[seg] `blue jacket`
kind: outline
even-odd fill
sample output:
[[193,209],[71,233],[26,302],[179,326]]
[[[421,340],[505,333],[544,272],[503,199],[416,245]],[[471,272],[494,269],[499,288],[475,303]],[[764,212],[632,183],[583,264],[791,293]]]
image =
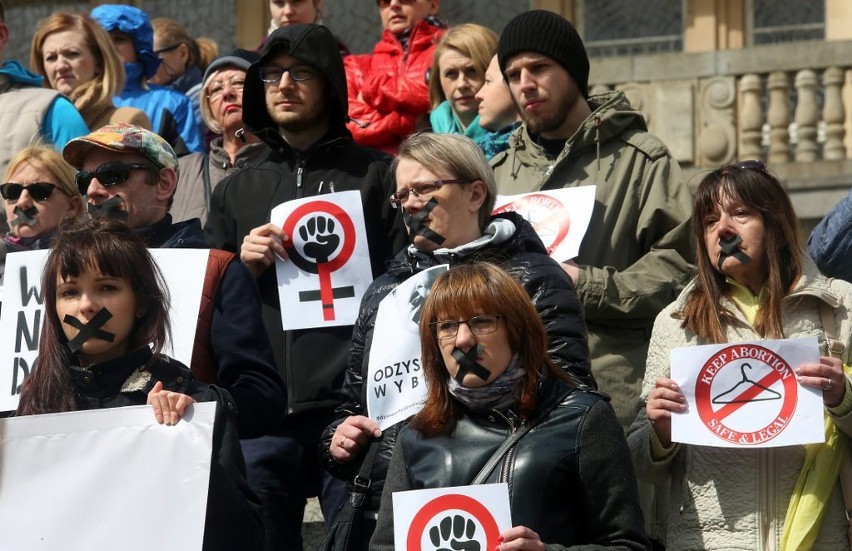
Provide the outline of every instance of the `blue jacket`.
[[[281,423],[287,407],[287,400],[284,384],[276,369],[269,339],[262,321],[260,296],[254,279],[246,267],[237,260],[229,263],[217,291],[209,341],[218,366],[218,384],[229,391],[237,406],[240,438],[251,438],[266,434]],[[139,231],[150,248],[210,248],[206,242],[198,218],[174,224],[169,214],[160,221]]]
[[808,241],[808,251],[822,273],[828,276],[852,282],[852,190],[849,195],[834,206],[812,231]]
[[[45,141],[53,145],[57,151],[61,151],[67,142],[74,138],[88,134],[89,130],[81,115],[70,101],[62,95],[58,95],[48,109],[42,122],[41,129],[41,134]],[[39,88],[43,87],[43,77],[27,70],[17,60],[7,60],[0,69],[0,75],[7,75],[12,82],[20,83]]]
[[129,106],[143,110],[151,120],[153,130],[167,140],[179,156],[203,150],[202,142],[194,113],[192,102],[189,97],[169,88],[147,83],[147,89],[142,87],[143,65],[136,63],[124,63],[127,74],[127,84],[119,96],[112,98],[117,107]]

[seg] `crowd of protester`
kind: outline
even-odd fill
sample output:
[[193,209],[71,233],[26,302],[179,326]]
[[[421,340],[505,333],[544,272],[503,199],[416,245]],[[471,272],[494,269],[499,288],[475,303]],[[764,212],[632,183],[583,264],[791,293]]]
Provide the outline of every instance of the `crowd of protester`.
[[[305,500],[318,496],[328,529],[358,491],[358,533],[340,549],[393,549],[393,492],[508,481],[513,527],[501,533],[498,549],[848,549],[848,508],[841,482],[852,428],[852,315],[852,195],[832,210],[804,245],[789,196],[766,164],[749,160],[707,172],[693,196],[675,159],[622,92],[589,93],[590,60],[575,26],[553,11],[531,10],[514,17],[499,34],[481,25],[443,21],[438,0],[377,0],[374,14],[384,31],[371,53],[352,53],[323,21],[323,0],[269,0],[271,27],[255,51],[238,48],[220,55],[215,41],[192,37],[180,21],[156,17],[134,6],[102,4],[87,13],[55,12],[37,24],[28,69],[1,54],[10,34],[0,2],[0,119],[7,135],[0,149],[3,239],[0,243],[0,282],[9,252],[50,248],[42,283],[46,306],[37,364],[22,386],[17,416],[150,403],[158,423],[175,424],[194,401],[215,401],[225,436],[215,444],[203,549],[301,549]],[[687,398],[671,373],[671,351],[677,347],[816,336],[820,361],[794,366],[798,383],[822,393],[826,443],[754,449],[690,445],[672,440],[672,416],[687,410]],[[284,330],[277,266],[288,261],[288,233],[271,219],[271,210],[286,201],[348,191],[360,193],[371,269],[355,324]],[[370,350],[395,346],[375,339],[379,304],[407,281],[440,264],[450,267],[427,290],[415,323],[427,393],[422,411],[382,431],[367,409]],[[498,196],[596,185],[590,224],[575,258],[552,258],[531,222],[515,212],[493,214]],[[192,358],[187,366],[161,353],[169,332],[168,291],[147,249],[152,248],[209,249]],[[490,461],[515,432],[523,433],[496,469]],[[447,547],[465,549],[465,530],[453,529]],[[371,482],[362,484],[366,458]]]

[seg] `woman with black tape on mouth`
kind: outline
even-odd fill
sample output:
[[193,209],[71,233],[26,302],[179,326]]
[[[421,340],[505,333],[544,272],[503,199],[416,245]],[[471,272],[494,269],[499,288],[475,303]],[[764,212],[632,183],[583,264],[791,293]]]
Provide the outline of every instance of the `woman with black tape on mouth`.
[[[423,371],[429,391],[424,406],[398,434],[396,447],[387,473],[376,530],[370,546],[374,550],[393,549],[393,492],[461,486],[472,484],[507,482],[513,527],[503,531],[497,541],[488,541],[488,550],[524,550],[586,548],[648,549],[628,449],[620,425],[605,395],[575,386],[549,359],[544,325],[529,296],[515,278],[492,264],[483,262],[458,265],[437,277],[423,308],[420,324]],[[432,527],[430,535],[436,547],[458,549],[478,548],[473,521],[464,521],[465,530],[442,531]],[[516,434],[524,434],[498,462],[485,467],[506,440]],[[454,524],[466,519],[456,514]]]
[[[697,275],[680,296],[657,316],[651,338],[642,396],[646,404],[630,429],[628,439],[639,477],[657,486],[658,491],[679,488],[668,497],[669,507],[664,518],[648,520],[666,527],[668,549],[838,549],[848,547],[847,526],[838,478],[852,431],[852,384],[843,367],[850,365],[852,284],[823,277],[803,249],[795,210],[784,188],[762,161],[747,161],[715,170],[704,177],[695,194],[692,221],[693,234],[697,241]],[[820,346],[819,363],[793,365],[799,384],[821,390],[825,419],[825,444],[751,449],[688,445],[671,441],[671,414],[687,411],[685,395],[670,374],[670,351],[688,346],[816,336]]]
[[4,273],[6,253],[48,248],[63,218],[82,215],[82,202],[75,184],[75,170],[65,162],[60,153],[45,145],[33,145],[23,149],[12,158],[6,170],[0,189],[10,230],[4,238],[4,247],[0,264],[0,284]]
[[[416,274],[442,264],[455,265],[485,260],[498,264],[519,280],[532,300],[547,329],[548,348],[555,363],[580,385],[596,386],[589,369],[587,334],[580,304],[573,285],[558,263],[551,259],[529,222],[516,213],[492,214],[497,195],[493,173],[479,147],[469,138],[459,134],[418,133],[409,137],[401,145],[393,166],[396,177],[396,191],[388,200],[402,212],[411,244],[392,259],[387,272],[375,280],[366,291],[353,332],[353,342],[342,387],[343,403],[336,410],[337,418],[325,431],[319,448],[326,467],[333,475],[351,480],[358,470],[371,440],[381,435],[382,439],[376,458],[365,514],[370,521],[375,520],[385,472],[391,456],[399,424],[380,432],[377,423],[366,416],[369,361],[379,303],[399,285]],[[392,343],[377,343],[376,346],[392,346]]]

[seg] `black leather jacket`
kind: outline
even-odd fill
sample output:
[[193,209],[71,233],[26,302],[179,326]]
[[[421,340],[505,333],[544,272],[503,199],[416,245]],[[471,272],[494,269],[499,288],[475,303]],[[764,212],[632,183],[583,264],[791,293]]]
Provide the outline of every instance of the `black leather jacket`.
[[[504,482],[508,484],[512,519],[514,526],[525,526],[536,532],[548,549],[600,547],[638,550],[651,548],[644,531],[635,476],[623,432],[605,395],[599,392],[574,388],[560,381],[546,379],[540,382],[538,412],[557,405],[509,451],[487,479],[487,483]],[[500,446],[521,423],[513,411],[491,411],[477,413],[466,410],[449,434],[427,438],[409,426],[401,430],[385,483],[377,526],[370,546],[371,550],[393,549],[393,519],[392,492],[468,485]]]
[[[516,229],[506,241],[487,240],[479,247],[465,250],[464,254],[455,252],[425,254],[408,248],[396,255],[385,274],[374,281],[365,293],[353,332],[352,347],[348,360],[342,389],[343,401],[336,411],[337,418],[326,430],[320,443],[320,455],[329,472],[351,481],[362,461],[356,460],[346,465],[337,464],[329,452],[332,435],[342,420],[351,415],[366,415],[367,387],[363,382],[368,373],[368,364],[373,331],[380,302],[396,287],[413,275],[434,266],[486,260],[501,265],[520,281],[529,294],[544,322],[548,337],[550,357],[579,384],[597,388],[590,371],[587,334],[582,307],[575,293],[573,284],[558,263],[547,256],[546,249],[530,224],[521,216],[513,212],[493,216],[491,220],[510,221]],[[366,508],[377,511],[385,473],[393,451],[398,425],[384,431],[383,438],[374,465],[370,500]]]

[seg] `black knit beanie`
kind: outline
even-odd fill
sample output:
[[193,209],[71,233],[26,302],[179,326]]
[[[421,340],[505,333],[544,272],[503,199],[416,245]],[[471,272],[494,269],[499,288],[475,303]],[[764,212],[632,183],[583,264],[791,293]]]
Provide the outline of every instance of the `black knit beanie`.
[[524,52],[536,52],[550,57],[566,69],[576,82],[583,96],[588,97],[589,60],[583,42],[573,25],[561,15],[545,10],[531,10],[518,15],[507,24],[500,37],[498,47],[498,61],[500,69],[504,74],[507,63],[512,56]]

